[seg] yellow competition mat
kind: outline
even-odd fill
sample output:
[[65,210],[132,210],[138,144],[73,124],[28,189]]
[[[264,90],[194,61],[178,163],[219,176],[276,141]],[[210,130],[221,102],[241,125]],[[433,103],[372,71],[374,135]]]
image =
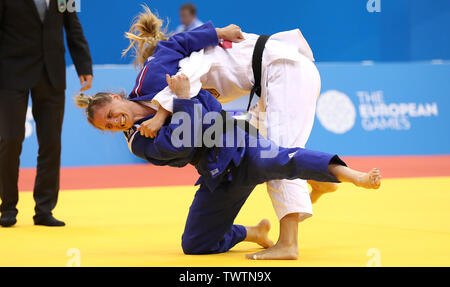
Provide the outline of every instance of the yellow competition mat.
[[[67,223],[67,227],[57,228],[33,226],[32,221],[34,203],[31,192],[20,192],[18,224],[11,228],[0,228],[0,266],[221,266],[450,266],[450,177],[385,179],[379,191],[366,191],[343,183],[337,192],[323,196],[314,207],[314,216],[299,225],[300,258],[293,261],[251,261],[245,259],[245,254],[259,250],[258,245],[251,243],[240,243],[228,253],[212,255],[183,255],[181,247],[181,238],[188,209],[196,189],[192,186],[82,190],[66,190],[61,192],[55,216]],[[271,239],[276,240],[278,233],[278,223],[264,185],[257,187],[244,206],[236,221],[237,224],[252,225],[267,217],[272,222]]]

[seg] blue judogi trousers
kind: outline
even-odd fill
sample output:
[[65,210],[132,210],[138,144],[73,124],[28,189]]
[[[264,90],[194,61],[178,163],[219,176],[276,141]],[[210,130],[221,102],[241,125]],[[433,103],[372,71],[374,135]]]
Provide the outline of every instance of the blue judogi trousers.
[[[268,150],[259,145],[255,147],[246,147],[246,152],[238,166],[231,164],[220,185],[212,191],[203,182],[196,193],[190,209],[182,239],[182,247],[185,254],[210,254],[226,252],[235,245],[244,240],[247,234],[244,226],[232,224],[238,213],[252,191],[257,185],[270,180],[283,179],[293,179],[298,178],[329,182],[339,182],[333,175],[328,172],[328,164],[333,164],[347,165],[336,155],[299,148],[287,148],[279,147],[276,156],[269,158],[261,157],[261,151]],[[260,138],[259,141],[267,141]]]

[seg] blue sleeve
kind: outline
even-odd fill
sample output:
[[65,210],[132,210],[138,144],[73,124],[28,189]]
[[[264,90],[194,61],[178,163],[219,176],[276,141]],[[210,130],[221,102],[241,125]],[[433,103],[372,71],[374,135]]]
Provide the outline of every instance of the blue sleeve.
[[154,140],[156,150],[166,158],[179,159],[188,158],[194,155],[196,147],[202,146],[203,124],[203,117],[206,111],[197,99],[174,99],[173,101],[174,107],[173,114],[168,125],[164,125],[158,133]]
[[[177,159],[188,159],[194,155],[196,146],[201,146],[202,134],[202,119],[205,112],[200,102],[196,99],[174,99],[174,114],[171,119],[170,123],[163,126],[154,139],[148,138],[141,136],[140,132],[135,131],[133,136],[129,136],[130,147],[131,151],[137,156],[150,161],[154,160],[163,161],[169,161]],[[201,142],[196,144],[196,140]]]
[[192,52],[197,51],[210,46],[216,46],[220,43],[215,28],[211,22],[208,22],[192,30],[176,34],[171,37],[166,41],[159,42],[155,50],[154,56],[157,57],[157,54],[162,53],[166,53],[167,50],[176,51],[179,55],[180,59],[190,55]]
[[174,113],[169,124],[162,126],[156,137],[152,139],[141,136],[139,132],[135,131],[133,135],[128,137],[131,151],[137,156],[152,162],[152,160],[163,161],[181,160],[185,159],[188,161],[194,156],[196,147],[202,147],[203,131],[214,123],[203,124],[204,115],[208,112],[198,99],[194,98],[191,99],[173,99]]
[[194,155],[195,151],[194,147],[184,146],[177,147],[173,145],[172,140],[172,133],[171,129],[167,126],[163,126],[155,139],[147,138],[143,136],[137,130],[133,138],[130,147],[132,153],[141,158],[153,163],[160,162],[164,163],[165,162],[172,161],[178,159],[188,159]]

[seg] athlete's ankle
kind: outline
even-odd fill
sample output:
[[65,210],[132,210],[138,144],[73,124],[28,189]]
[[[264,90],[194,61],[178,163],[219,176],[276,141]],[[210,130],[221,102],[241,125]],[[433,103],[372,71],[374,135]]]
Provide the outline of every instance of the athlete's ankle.
[[298,241],[293,239],[279,239],[276,244],[278,246],[288,248],[297,248],[298,246]]

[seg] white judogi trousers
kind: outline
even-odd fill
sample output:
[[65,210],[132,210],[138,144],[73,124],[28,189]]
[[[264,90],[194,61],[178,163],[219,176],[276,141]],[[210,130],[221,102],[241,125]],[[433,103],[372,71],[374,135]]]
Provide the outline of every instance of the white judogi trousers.
[[[263,76],[261,97],[256,106],[251,110],[252,116],[251,124],[257,125],[262,135],[270,139],[280,146],[287,147],[305,147],[311,132],[315,116],[316,100],[320,92],[321,84],[320,76],[315,64],[303,55],[301,61],[294,61],[283,59],[278,60],[263,69]],[[267,190],[278,218],[281,219],[288,214],[299,213],[299,222],[313,215],[312,205],[306,180],[295,179],[297,180],[275,180],[267,182]]]

